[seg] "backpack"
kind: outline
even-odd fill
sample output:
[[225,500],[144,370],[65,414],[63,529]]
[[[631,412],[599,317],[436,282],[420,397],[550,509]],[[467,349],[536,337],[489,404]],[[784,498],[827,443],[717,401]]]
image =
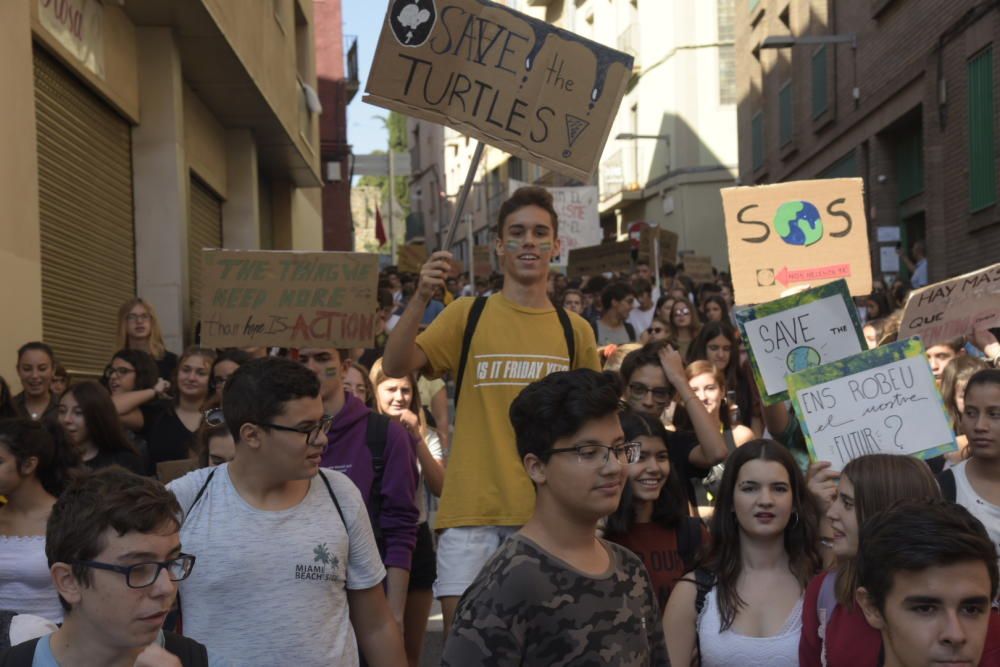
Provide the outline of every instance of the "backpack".
[[[454,402],[457,409],[463,379],[473,336],[479,320],[486,305],[488,297],[482,296],[476,298],[470,310],[463,336],[461,351],[457,373],[454,379],[455,383]],[[575,364],[575,341],[571,320],[563,307],[556,305],[555,310],[562,327],[567,347],[571,370]]]
[[[183,667],[209,667],[207,648],[194,640],[168,631],[164,631],[164,648],[179,659]],[[0,655],[0,667],[31,667],[39,637],[17,645]]]
[[382,500],[381,490],[386,463],[385,456],[390,419],[385,415],[372,412],[368,414],[366,430],[366,444],[371,454],[374,474],[368,501],[368,506],[373,531],[379,551],[383,551],[384,541],[381,527],[378,521],[381,512]]

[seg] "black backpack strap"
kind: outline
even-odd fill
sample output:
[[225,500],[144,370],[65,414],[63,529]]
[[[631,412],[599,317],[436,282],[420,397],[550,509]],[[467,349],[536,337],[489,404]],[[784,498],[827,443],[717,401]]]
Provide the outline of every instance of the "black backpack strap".
[[164,631],[164,649],[178,658],[184,667],[209,667],[207,648],[198,642],[192,639],[178,635],[172,632]]
[[385,453],[388,431],[390,420],[386,415],[372,412],[368,415],[366,429],[366,443],[372,457],[372,465],[374,474],[368,501],[368,508],[371,519],[372,527],[378,546],[382,547],[382,533],[380,522],[382,499],[381,489],[386,464]]
[[947,469],[938,475],[937,480],[941,490],[943,498],[951,502],[955,502],[957,495],[957,491],[955,475],[953,469]]
[[488,297],[480,296],[475,298],[467,319],[466,325],[463,337],[460,358],[455,381],[454,403],[457,408],[459,398],[465,370],[467,364],[468,356],[470,352],[472,339],[479,320],[486,305]]
[[685,570],[692,568],[696,557],[701,546],[702,537],[701,520],[694,517],[685,517],[685,521],[678,531],[678,551],[684,565]]
[[217,470],[213,468],[207,476],[203,484],[196,495],[194,500],[187,510],[184,515],[185,521],[204,494],[216,471]]
[[637,338],[635,330],[631,323],[630,324],[627,320],[623,322],[624,327],[629,338],[630,342],[636,342]]
[[31,667],[33,662],[35,651],[39,638],[35,638],[21,643],[9,648],[6,652],[0,653],[0,667]]
[[318,473],[325,485],[333,503],[345,527],[345,530],[349,531],[345,517],[340,505],[335,495],[331,485],[325,474],[323,472],[321,468]]
[[564,333],[564,337],[566,342],[569,360],[569,368],[573,369],[575,365],[575,340],[574,333],[571,321],[566,311],[563,307],[557,305],[555,309]]

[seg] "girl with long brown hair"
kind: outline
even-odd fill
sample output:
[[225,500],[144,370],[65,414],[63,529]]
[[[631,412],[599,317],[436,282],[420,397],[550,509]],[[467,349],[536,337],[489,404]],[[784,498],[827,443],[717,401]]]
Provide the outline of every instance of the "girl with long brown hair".
[[740,664],[795,667],[798,663],[798,648],[801,625],[802,596],[808,582],[821,565],[817,547],[817,511],[801,473],[789,451],[774,440],[757,439],[740,447],[728,458],[711,524],[711,549],[697,570],[678,581],[671,595],[663,621],[671,665],[687,665],[696,660],[705,667],[733,664],[736,655]]

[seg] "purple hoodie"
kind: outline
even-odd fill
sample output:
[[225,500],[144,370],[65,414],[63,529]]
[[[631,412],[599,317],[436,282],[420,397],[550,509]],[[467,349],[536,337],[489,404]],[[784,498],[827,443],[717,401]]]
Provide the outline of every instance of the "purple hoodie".
[[[384,455],[386,460],[381,489],[382,499],[381,516],[377,518],[385,545],[384,566],[410,570],[413,551],[415,546],[419,513],[415,499],[418,479],[415,450],[409,435],[400,423],[393,421],[389,424]],[[367,446],[367,418],[371,411],[355,396],[346,393],[346,402],[334,419],[327,434],[329,443],[320,465],[340,471],[351,479],[359,489],[367,504],[370,497],[374,474],[371,453]]]

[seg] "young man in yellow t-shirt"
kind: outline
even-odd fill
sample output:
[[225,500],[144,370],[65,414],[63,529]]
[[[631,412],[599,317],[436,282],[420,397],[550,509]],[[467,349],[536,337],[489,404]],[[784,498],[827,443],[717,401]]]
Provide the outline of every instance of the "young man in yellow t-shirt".
[[[456,411],[456,423],[436,527],[443,530],[438,543],[438,574],[434,595],[441,600],[446,637],[459,599],[493,552],[531,516],[535,491],[520,462],[508,413],[512,401],[525,386],[556,371],[582,367],[599,370],[599,361],[592,327],[576,313],[557,312],[546,294],[550,260],[559,254],[558,221],[550,193],[541,187],[524,187],[516,191],[500,208],[495,248],[504,276],[503,290],[488,298],[472,336],[462,378],[455,378],[462,388]],[[444,285],[452,256],[448,251],[438,251],[422,267],[418,288],[389,338],[382,365],[387,374],[396,378],[421,368],[431,375],[458,374],[467,322],[476,300],[461,297],[450,305],[417,337],[419,323],[436,287]]]

